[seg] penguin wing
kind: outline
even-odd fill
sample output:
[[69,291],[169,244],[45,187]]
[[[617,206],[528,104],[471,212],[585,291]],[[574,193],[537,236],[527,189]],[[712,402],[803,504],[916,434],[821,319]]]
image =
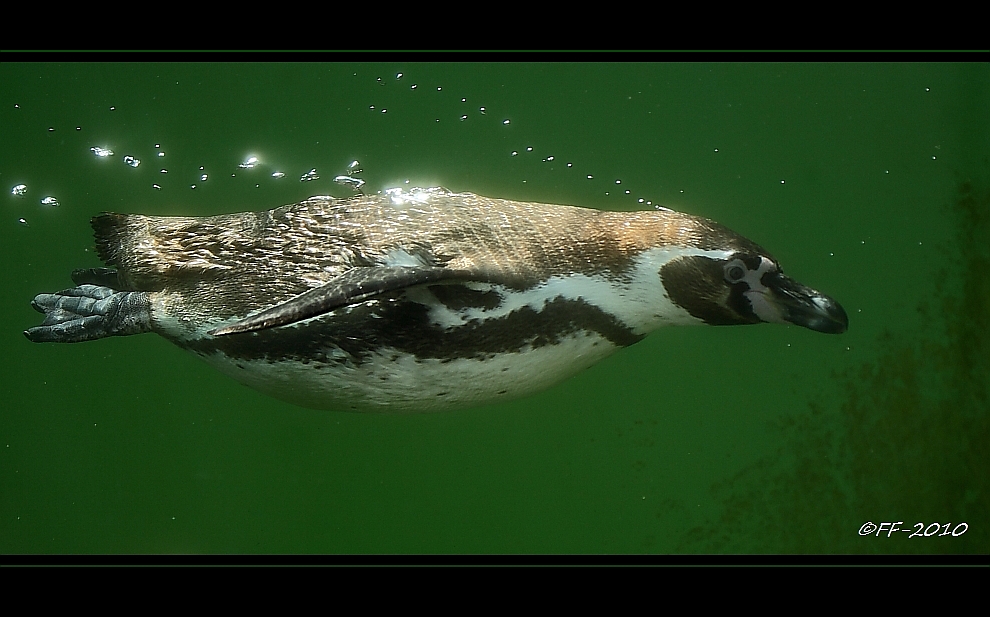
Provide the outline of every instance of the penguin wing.
[[323,285],[307,291],[287,301],[230,325],[212,330],[210,335],[219,336],[261,330],[294,323],[324,314],[340,307],[360,302],[378,294],[423,284],[445,282],[460,282],[479,279],[477,274],[469,271],[429,266],[360,266],[352,268]]

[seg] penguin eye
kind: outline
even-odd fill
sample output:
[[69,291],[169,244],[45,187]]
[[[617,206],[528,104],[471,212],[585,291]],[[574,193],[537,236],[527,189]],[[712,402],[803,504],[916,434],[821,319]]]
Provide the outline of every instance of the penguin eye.
[[740,264],[738,260],[736,260],[725,266],[725,280],[731,283],[736,283],[744,279],[746,272],[745,268]]

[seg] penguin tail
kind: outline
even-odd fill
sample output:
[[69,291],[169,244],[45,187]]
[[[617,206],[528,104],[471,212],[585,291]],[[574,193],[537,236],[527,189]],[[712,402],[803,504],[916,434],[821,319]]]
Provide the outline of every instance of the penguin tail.
[[91,223],[95,235],[97,253],[100,259],[109,266],[121,266],[120,260],[126,237],[129,232],[127,224],[128,215],[112,213],[103,213],[92,218]]

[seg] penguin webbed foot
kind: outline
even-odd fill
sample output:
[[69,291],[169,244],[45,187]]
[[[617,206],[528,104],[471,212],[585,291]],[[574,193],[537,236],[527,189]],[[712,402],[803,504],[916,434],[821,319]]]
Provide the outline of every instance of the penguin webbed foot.
[[[150,304],[146,292],[119,292],[110,287],[90,284],[78,284],[78,280],[94,280],[85,276],[110,276],[105,272],[96,272],[77,270],[73,275],[73,279],[79,286],[52,294],[39,294],[32,300],[32,307],[46,316],[42,324],[24,331],[25,336],[33,342],[79,342],[114,336],[122,336],[151,331]],[[111,271],[115,279],[117,271]]]

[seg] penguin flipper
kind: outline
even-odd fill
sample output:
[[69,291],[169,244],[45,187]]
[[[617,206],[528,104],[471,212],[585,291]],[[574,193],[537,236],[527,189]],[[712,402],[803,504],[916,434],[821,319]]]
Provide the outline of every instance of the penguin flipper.
[[42,324],[24,331],[25,336],[33,342],[79,342],[114,336],[123,336],[151,331],[150,303],[146,292],[119,292],[109,287],[87,284],[82,284],[76,287],[51,294],[38,294],[31,303],[34,309],[46,315]]
[[423,284],[471,280],[475,277],[467,271],[427,266],[358,266],[336,277],[324,285],[305,292],[287,301],[230,325],[215,329],[209,333],[214,336],[219,336],[261,330],[290,324],[324,314],[340,307],[360,302],[378,294]]

